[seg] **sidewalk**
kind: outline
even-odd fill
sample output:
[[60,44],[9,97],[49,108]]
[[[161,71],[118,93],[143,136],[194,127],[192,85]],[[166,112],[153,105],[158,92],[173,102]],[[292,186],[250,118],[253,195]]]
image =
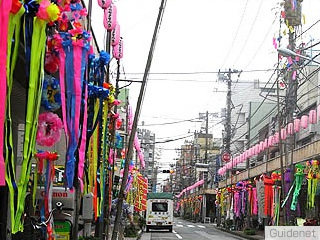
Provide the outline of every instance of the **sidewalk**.
[[264,240],[264,231],[258,230],[256,230],[256,234],[254,235],[247,235],[242,231],[234,231],[228,230],[222,227],[217,227],[216,224],[211,224],[209,225],[216,229],[222,231],[232,234],[236,236],[250,240]]
[[222,227],[217,227],[215,223],[211,223],[209,224],[204,224],[205,226],[214,228],[220,231],[223,231],[239,237],[250,240],[264,240],[264,231],[262,230],[256,230],[256,234],[254,235],[247,235],[242,231],[240,231],[228,230]]

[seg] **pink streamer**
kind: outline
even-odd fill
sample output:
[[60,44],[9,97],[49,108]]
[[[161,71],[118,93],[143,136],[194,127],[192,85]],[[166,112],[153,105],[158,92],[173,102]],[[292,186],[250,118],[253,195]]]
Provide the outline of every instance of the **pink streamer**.
[[6,72],[7,54],[8,32],[9,13],[11,9],[12,4],[12,0],[0,0],[0,21],[1,25],[0,38],[0,127],[0,182],[0,186],[5,186],[5,165],[3,153],[4,128],[5,113],[6,103],[6,95],[7,95],[6,91],[7,85]]
[[75,108],[74,128],[74,132],[77,139],[79,139],[79,129],[80,119],[81,99],[81,91],[82,93],[81,84],[81,79],[82,59],[82,55],[83,41],[81,40],[77,40],[79,41],[73,42],[73,52],[74,60],[73,58],[74,68],[74,90],[76,105],[75,103],[76,110]]
[[114,150],[111,148],[110,148],[108,161],[110,162],[108,163],[112,165],[113,164],[114,154]]
[[257,190],[256,188],[252,188],[252,192],[253,196],[252,195],[253,199],[253,213],[254,215],[258,215],[258,203],[257,194]]
[[292,76],[292,80],[296,80],[296,78],[297,72],[295,71],[293,71]]
[[69,133],[67,125],[66,114],[66,109],[65,90],[65,61],[66,55],[61,44],[61,39],[59,40],[60,37],[57,33],[55,36],[56,43],[60,43],[57,49],[59,53],[59,60],[60,58],[59,65],[59,71],[60,87],[61,97],[62,117],[64,127],[65,135],[65,136],[69,136]]

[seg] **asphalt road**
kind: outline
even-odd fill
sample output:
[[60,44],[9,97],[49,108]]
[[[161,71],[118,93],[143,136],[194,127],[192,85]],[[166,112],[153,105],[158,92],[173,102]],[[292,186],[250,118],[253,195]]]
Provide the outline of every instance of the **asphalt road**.
[[171,233],[166,230],[153,230],[151,229],[149,233],[144,232],[141,237],[141,240],[177,240],[181,239],[188,240],[227,240],[238,239],[242,240],[243,238],[235,236],[231,234],[221,231],[217,229],[211,224],[193,223],[183,220],[179,218],[175,218],[174,221],[173,232]]

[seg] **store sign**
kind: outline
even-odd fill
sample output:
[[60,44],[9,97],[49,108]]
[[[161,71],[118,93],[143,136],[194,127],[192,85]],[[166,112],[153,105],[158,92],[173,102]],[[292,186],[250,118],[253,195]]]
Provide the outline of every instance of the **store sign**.
[[137,195],[135,201],[135,206],[134,204],[135,211],[142,211],[146,210],[147,197],[148,185],[147,180],[141,175],[140,174],[137,178],[138,186],[138,190]]

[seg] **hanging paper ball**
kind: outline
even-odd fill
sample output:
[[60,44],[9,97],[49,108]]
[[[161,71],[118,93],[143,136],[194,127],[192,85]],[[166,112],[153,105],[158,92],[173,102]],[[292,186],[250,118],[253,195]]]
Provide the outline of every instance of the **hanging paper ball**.
[[45,76],[43,84],[43,88],[41,102],[42,106],[48,111],[55,111],[59,109],[61,105],[61,101],[60,86],[59,82],[56,78],[49,76]]
[[38,18],[48,22],[52,22],[58,19],[60,12],[60,11],[57,5],[53,3],[52,3],[48,0],[42,0],[40,4],[39,8],[36,14]]
[[58,115],[51,112],[40,113],[38,120],[38,127],[36,139],[38,145],[43,146],[51,147],[52,146],[60,140],[62,127],[63,125],[61,120]]

